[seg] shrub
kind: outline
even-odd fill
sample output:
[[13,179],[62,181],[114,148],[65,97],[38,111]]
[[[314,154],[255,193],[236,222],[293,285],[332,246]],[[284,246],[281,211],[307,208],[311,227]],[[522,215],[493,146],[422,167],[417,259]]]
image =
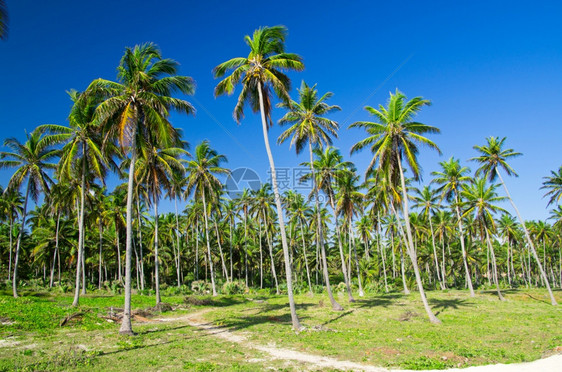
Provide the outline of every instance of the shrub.
[[228,295],[241,294],[248,293],[248,289],[243,281],[235,280],[237,281],[227,282],[222,286],[222,293]]

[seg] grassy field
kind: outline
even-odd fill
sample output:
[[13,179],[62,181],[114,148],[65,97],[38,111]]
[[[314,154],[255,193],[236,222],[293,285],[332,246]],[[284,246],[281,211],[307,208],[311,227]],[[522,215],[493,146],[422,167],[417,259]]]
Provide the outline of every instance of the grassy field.
[[[427,321],[418,297],[414,294],[407,296],[397,293],[382,295],[369,295],[352,305],[339,298],[346,311],[333,312],[325,296],[297,296],[298,312],[306,330],[297,335],[292,329],[285,296],[222,296],[200,302],[184,296],[166,297],[162,300],[172,305],[175,310],[151,316],[176,317],[205,309],[204,318],[235,333],[243,333],[251,344],[270,344],[318,355],[374,365],[397,368],[420,369],[529,361],[560,351],[562,344],[562,307],[551,307],[545,290],[522,290],[505,291],[507,302],[499,302],[492,292],[480,292],[475,299],[462,291],[428,292],[430,303],[444,324],[436,327]],[[138,336],[131,338],[117,335],[118,324],[102,318],[122,306],[123,300],[120,296],[84,296],[79,309],[70,308],[72,298],[66,295],[53,296],[43,293],[31,293],[15,300],[6,294],[0,295],[0,370],[125,370],[130,369],[155,370],[244,371],[271,368],[278,370],[298,370],[304,367],[273,359],[243,345],[223,340],[179,321],[133,324]],[[154,304],[154,297],[133,296],[133,308],[148,308]],[[77,311],[82,314],[61,327],[61,320]],[[562,303],[562,293],[557,291],[557,299]]]

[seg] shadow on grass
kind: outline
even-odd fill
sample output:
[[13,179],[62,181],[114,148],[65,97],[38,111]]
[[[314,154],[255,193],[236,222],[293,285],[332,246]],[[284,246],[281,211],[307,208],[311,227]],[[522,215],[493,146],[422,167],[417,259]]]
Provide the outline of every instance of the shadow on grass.
[[403,298],[406,295],[400,294],[388,294],[386,295],[381,295],[368,299],[356,299],[355,303],[358,308],[376,307],[380,306],[383,307],[387,307],[391,305],[395,305],[399,306],[399,304],[395,304],[395,300]]
[[437,299],[433,298],[428,300],[433,309],[437,311],[436,316],[442,312],[448,309],[459,309],[459,307],[471,307],[475,305],[469,302],[465,299]]
[[322,323],[322,325],[326,325],[334,322],[354,312],[352,311],[354,310],[348,310],[331,319],[326,321],[327,322]]

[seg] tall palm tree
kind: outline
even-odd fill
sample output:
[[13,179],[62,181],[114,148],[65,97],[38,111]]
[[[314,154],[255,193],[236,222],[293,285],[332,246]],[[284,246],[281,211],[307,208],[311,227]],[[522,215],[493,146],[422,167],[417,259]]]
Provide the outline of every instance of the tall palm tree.
[[491,255],[492,261],[493,277],[496,287],[499,299],[503,301],[505,300],[499,288],[499,280],[497,272],[497,262],[493,245],[490,240],[490,231],[495,232],[495,222],[492,214],[499,212],[507,212],[503,209],[494,204],[506,198],[498,196],[495,190],[498,186],[493,184],[487,185],[485,178],[480,178],[473,183],[463,185],[462,195],[466,201],[463,203],[466,207],[464,214],[467,215],[473,214],[475,223],[479,227],[481,240],[485,240]]
[[416,188],[413,189],[415,194],[413,208],[421,208],[421,217],[429,222],[431,238],[434,255],[435,267],[439,283],[440,281],[441,289],[446,289],[444,278],[441,278],[439,267],[438,258],[435,242],[435,236],[433,228],[432,217],[438,210],[439,207],[438,202],[439,197],[436,191],[432,189],[428,186],[424,186],[421,190]]
[[439,133],[439,129],[413,120],[415,116],[424,106],[430,105],[430,101],[417,97],[407,100],[404,94],[397,90],[395,94],[391,93],[386,107],[379,105],[379,110],[368,106],[364,108],[376,118],[378,122],[370,122],[362,121],[353,123],[349,126],[363,128],[367,131],[368,136],[354,145],[351,150],[352,154],[369,146],[373,156],[372,160],[367,170],[367,174],[377,165],[379,169],[384,169],[387,173],[391,182],[397,185],[400,181],[402,196],[402,209],[406,227],[408,247],[407,251],[413,264],[417,284],[424,306],[429,318],[432,323],[441,323],[430,309],[425,295],[417,262],[416,252],[414,247],[409,217],[408,199],[404,176],[404,170],[402,164],[402,158],[404,157],[415,179],[419,179],[420,169],[417,157],[419,151],[418,144],[426,146],[440,152],[436,144],[423,135],[430,133]]
[[[335,191],[334,192],[335,181],[338,177],[342,177],[346,173],[353,169],[352,162],[344,161],[340,151],[331,146],[327,146],[323,151],[319,146],[313,150],[316,159],[313,163],[312,167],[318,171],[314,173],[315,178],[314,187],[315,185],[315,195],[319,195],[319,191],[323,191],[328,198],[327,203],[331,206],[334,217],[335,231],[339,249],[343,275],[348,295],[349,302],[354,302],[345,261],[340,228],[336,210]],[[308,173],[302,179],[308,179],[312,177],[313,173]],[[307,163],[302,164],[310,167],[311,165]]]
[[548,290],[552,305],[558,305],[554,297],[546,274],[541,263],[524,221],[512,198],[502,177],[500,171],[501,168],[509,177],[510,175],[519,176],[507,162],[507,160],[522,155],[522,154],[511,149],[505,149],[503,148],[506,137],[500,138],[491,136],[486,139],[487,144],[482,146],[474,146],[474,148],[480,155],[469,160],[478,162],[480,166],[477,170],[476,175],[485,174],[490,181],[494,181],[498,177],[511,204],[517,215],[524,232],[526,240],[537,263],[542,278]]
[[[47,172],[49,170],[54,170],[56,165],[49,162],[59,155],[59,151],[53,148],[53,144],[57,142],[58,138],[54,135],[46,136],[42,136],[41,131],[36,130],[29,134],[26,134],[27,140],[23,144],[14,138],[9,138],[4,141],[4,146],[8,147],[12,152],[0,152],[0,169],[9,168],[17,168],[9,181],[7,188],[15,191],[20,189],[27,179],[27,183],[22,214],[21,215],[21,223],[16,245],[12,281],[13,297],[18,298],[17,287],[17,277],[18,263],[21,243],[25,228],[27,213],[27,206],[30,195],[33,201],[37,201],[40,192],[49,193],[50,185],[53,183]],[[10,160],[2,160],[6,158]]]
[[100,95],[103,101],[96,109],[96,116],[105,128],[106,139],[117,138],[122,148],[131,153],[128,177],[126,225],[126,253],[125,298],[124,315],[120,330],[121,334],[133,335],[131,323],[131,261],[133,237],[132,216],[133,195],[135,167],[140,148],[151,139],[161,146],[172,145],[178,141],[179,134],[167,119],[171,109],[186,114],[194,113],[194,107],[187,101],[172,97],[172,93],[194,94],[194,83],[191,78],[177,75],[178,63],[173,60],[163,58],[160,51],[155,44],[149,43],[126,49],[118,67],[118,82],[101,79],[94,80],[87,89],[87,95]]
[[8,33],[8,23],[9,19],[8,14],[7,7],[4,0],[0,0],[0,39],[3,40],[7,39]]
[[468,264],[467,255],[467,250],[465,246],[465,240],[463,228],[463,222],[460,209],[460,193],[464,184],[470,180],[470,177],[466,175],[471,171],[468,167],[461,166],[459,160],[452,157],[450,159],[439,163],[442,170],[431,172],[435,178],[430,182],[441,186],[436,190],[441,192],[441,200],[445,199],[452,203],[456,212],[461,247],[466,280],[470,293],[470,297],[475,297],[473,286]]
[[[99,97],[93,95],[80,99],[81,93],[71,89],[68,93],[73,102],[73,106],[69,115],[69,127],[51,124],[41,125],[37,129],[59,134],[61,142],[65,142],[62,152],[58,170],[58,176],[61,182],[68,182],[74,178],[81,179],[80,188],[80,203],[78,215],[79,235],[77,262],[82,262],[84,253],[84,240],[85,234],[84,230],[85,196],[89,188],[88,175],[92,174],[103,182],[106,174],[106,167],[109,163],[111,158],[116,152],[111,144],[107,146],[107,152],[101,152],[102,143],[98,123],[94,122],[94,115],[96,107],[99,102]],[[75,292],[72,306],[78,306],[79,302],[81,270],[81,265],[77,264]],[[85,289],[86,283],[82,283]]]
[[557,172],[551,171],[551,177],[543,177],[545,180],[541,189],[546,189],[548,190],[544,197],[550,196],[547,206],[549,206],[554,203],[558,204],[562,197],[562,165]]
[[228,169],[221,167],[221,164],[227,161],[227,158],[211,148],[209,142],[205,140],[195,147],[194,158],[187,162],[187,172],[186,195],[187,196],[194,192],[196,198],[201,199],[203,203],[203,212],[204,218],[208,260],[211,274],[211,279],[213,296],[217,296],[214,271],[210,245],[208,216],[209,212],[207,202],[207,198],[216,198],[218,190],[222,189],[222,184],[216,175],[225,175],[229,173]]
[[213,70],[215,77],[220,78],[224,76],[228,70],[233,70],[232,74],[219,82],[215,89],[215,96],[234,93],[235,85],[242,84],[242,90],[234,110],[234,118],[238,123],[242,119],[245,104],[249,103],[254,112],[260,111],[264,141],[269,160],[272,183],[277,211],[285,262],[288,295],[293,326],[294,330],[300,330],[301,326],[297,316],[293,297],[292,278],[288,247],[280,195],[278,188],[275,166],[268,139],[268,127],[274,125],[271,118],[272,104],[272,91],[283,102],[289,102],[290,80],[282,71],[293,70],[299,71],[305,69],[301,57],[295,54],[285,52],[284,43],[288,30],[283,26],[261,28],[255,31],[252,37],[246,35],[245,42],[251,48],[248,57],[240,57],[231,59],[219,65]]
[[[160,280],[159,273],[159,264],[158,247],[159,237],[158,232],[159,222],[158,205],[163,189],[168,190],[172,187],[171,181],[176,173],[183,173],[182,156],[189,156],[189,153],[181,147],[159,147],[155,144],[148,144],[141,148],[135,169],[135,179],[137,183],[147,185],[149,200],[154,208],[155,228],[154,238],[155,284],[156,306],[160,306],[161,300],[159,285]],[[182,143],[178,141],[175,145],[182,146]]]
[[[280,104],[289,111],[278,121],[280,125],[292,125],[279,136],[278,143],[282,143],[291,137],[291,146],[295,146],[297,155],[308,145],[310,166],[312,177],[314,197],[316,209],[317,226],[321,227],[318,189],[315,184],[316,180],[313,155],[313,149],[332,144],[332,136],[337,138],[338,123],[323,116],[341,110],[339,106],[329,105],[326,101],[334,95],[329,91],[319,98],[316,85],[310,87],[303,81],[298,92],[299,100]],[[335,300],[331,290],[323,235],[322,231],[318,231],[316,244],[320,249],[324,279],[328,295],[334,310],[342,311],[343,307]]]

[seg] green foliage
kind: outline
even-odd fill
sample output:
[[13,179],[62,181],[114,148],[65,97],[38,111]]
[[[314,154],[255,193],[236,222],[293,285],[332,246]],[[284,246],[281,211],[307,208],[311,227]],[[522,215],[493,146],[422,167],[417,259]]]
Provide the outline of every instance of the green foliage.
[[226,295],[242,294],[247,293],[248,293],[248,288],[243,281],[233,281],[231,282],[227,282],[223,284],[222,289],[222,293]]

